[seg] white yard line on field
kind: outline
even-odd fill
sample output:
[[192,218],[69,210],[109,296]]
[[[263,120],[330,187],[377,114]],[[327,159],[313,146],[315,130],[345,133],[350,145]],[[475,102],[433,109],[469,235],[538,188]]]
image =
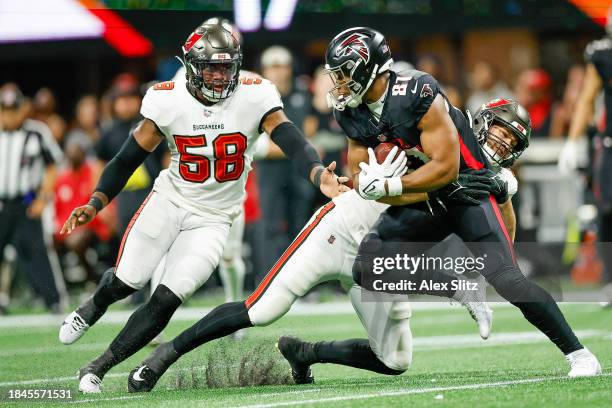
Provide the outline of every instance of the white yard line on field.
[[136,395],[132,396],[110,397],[105,398],[93,399],[94,398],[79,400],[75,400],[69,401],[69,403],[74,404],[84,403],[97,402],[109,401],[122,400],[129,400],[134,399],[141,398],[145,395]]
[[[535,343],[549,341],[544,335],[535,331],[527,332],[509,332],[493,333],[490,339],[485,341],[479,338],[477,334],[467,335],[451,335],[420,337],[414,337],[413,342],[416,352],[423,350],[433,350],[453,348],[477,348],[491,346]],[[30,385],[46,383],[54,383],[66,381],[76,381],[76,373],[72,376],[14,381],[0,382],[0,386]],[[609,335],[609,332],[597,330],[577,330],[576,335],[580,338],[599,337]],[[122,373],[111,373],[106,375],[105,378],[126,377],[129,373],[126,372]],[[100,345],[101,349],[106,347],[106,343],[83,344],[82,346],[89,346]],[[0,356],[7,356],[11,355],[9,351],[4,351]],[[65,346],[58,346],[59,350]]]
[[[355,314],[354,309],[349,301],[341,301],[321,303],[310,303],[298,300],[292,307],[287,315],[294,316],[319,316],[345,314]],[[49,314],[39,314],[38,315],[0,316],[0,328],[35,328],[60,326],[65,316]],[[178,310],[172,317],[172,321],[197,321],[210,312],[213,307],[186,307]],[[413,311],[433,311],[437,310],[452,311],[462,310],[458,305],[451,306],[447,301],[433,302],[425,302],[418,301],[410,303]],[[105,314],[97,324],[109,324],[125,323],[134,310],[125,310],[123,311],[112,311]],[[514,308],[511,304],[506,302],[490,302],[489,304],[494,310]],[[596,304],[598,303],[574,302],[563,302],[560,306],[577,304],[584,305]]]
[[[422,337],[413,337],[413,345],[419,350],[437,350],[443,348],[457,348],[486,347],[510,344],[520,344],[540,342],[549,340],[542,333],[534,331],[530,332],[493,332],[488,340],[484,341],[475,333],[471,334],[457,335],[446,335]],[[73,345],[68,347],[64,345],[50,346],[32,348],[24,347],[11,349],[10,347],[0,351],[0,357],[12,357],[22,355],[53,353],[68,351],[72,352],[79,351],[104,350],[109,344],[105,342],[96,342]],[[610,338],[611,332],[596,330],[577,330],[576,335],[581,338],[598,337]],[[336,333],[343,332],[342,328],[336,325],[335,330]],[[352,324],[349,328],[353,329]]]
[[[307,400],[301,400],[249,405],[243,405],[236,408],[269,408],[298,405],[303,405],[344,401],[367,399],[385,397],[401,396],[415,394],[420,394],[440,392],[468,390],[502,387],[525,384],[537,383],[555,380],[570,380],[565,376],[558,376],[554,377],[547,377],[517,380],[513,380],[485,383],[469,384],[454,386],[423,388],[373,393],[367,393],[347,396],[315,398]],[[601,376],[610,377],[612,373],[605,373]]]
[[[354,310],[350,302],[346,301],[331,302],[325,303],[309,303],[301,301],[297,301],[292,307],[288,314],[291,316],[318,316],[344,314],[355,314]],[[49,314],[33,315],[5,316],[0,317],[0,328],[18,328],[39,327],[60,326],[65,316]],[[178,310],[172,317],[172,321],[197,321],[210,312],[214,308],[210,307],[186,307]],[[448,302],[414,302],[410,305],[413,311],[442,310],[461,310],[456,306],[450,306]],[[97,324],[112,323],[125,323],[134,310],[126,310],[124,311],[112,311],[105,314]],[[508,303],[497,303],[491,304],[494,309],[513,307]]]

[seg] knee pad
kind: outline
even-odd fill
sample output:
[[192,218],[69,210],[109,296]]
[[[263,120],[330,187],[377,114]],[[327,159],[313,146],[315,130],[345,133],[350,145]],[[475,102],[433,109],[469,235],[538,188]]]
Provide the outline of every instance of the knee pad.
[[251,307],[248,311],[250,321],[255,326],[266,326],[274,322],[287,313],[291,307],[292,301],[286,298],[278,296],[274,297],[266,298],[264,293],[264,298],[261,299]]

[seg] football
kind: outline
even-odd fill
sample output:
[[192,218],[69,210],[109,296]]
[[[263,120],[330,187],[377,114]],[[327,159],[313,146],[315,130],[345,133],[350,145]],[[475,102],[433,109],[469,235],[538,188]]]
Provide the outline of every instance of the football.
[[389,153],[393,148],[397,146],[396,144],[390,142],[386,142],[378,145],[374,150],[376,158],[378,162],[378,163],[382,163],[387,157]]

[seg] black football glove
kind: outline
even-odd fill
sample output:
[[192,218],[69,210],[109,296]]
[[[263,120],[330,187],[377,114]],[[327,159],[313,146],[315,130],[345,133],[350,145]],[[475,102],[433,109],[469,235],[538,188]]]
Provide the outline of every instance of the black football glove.
[[457,180],[437,190],[428,193],[430,199],[439,199],[444,203],[464,205],[478,205],[490,195],[489,191],[491,184],[486,177],[467,174],[460,174]]
[[[509,199],[508,190],[508,185],[506,181],[502,179],[499,173],[496,173],[488,169],[484,168],[479,170],[468,170],[461,174],[464,174],[487,178],[488,180],[479,179],[479,184],[488,184],[489,186],[488,190],[495,198],[498,203],[505,203]],[[460,173],[459,179],[461,179],[461,175]]]

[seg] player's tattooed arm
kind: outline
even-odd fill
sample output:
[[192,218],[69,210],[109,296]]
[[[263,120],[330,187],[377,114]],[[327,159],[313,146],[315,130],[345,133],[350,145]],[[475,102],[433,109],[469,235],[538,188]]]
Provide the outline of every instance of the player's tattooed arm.
[[288,119],[282,109],[280,109],[268,114],[263,120],[262,128],[281,149],[302,176],[310,181],[321,190],[321,192],[329,198],[332,198],[349,189],[343,183],[348,181],[348,177],[338,177],[334,172],[336,166],[335,162],[330,163],[327,167],[323,166],[320,156],[312,145],[306,140],[304,135],[299,128]]
[[438,189],[456,180],[458,176],[460,152],[457,131],[445,107],[444,98],[438,94],[429,109],[418,124],[418,128],[421,132],[421,144],[423,151],[431,160],[413,172],[402,177],[402,184],[403,192],[426,192]]
[[[361,170],[358,164],[362,162],[368,163],[369,158],[367,148],[354,140],[349,138],[348,141],[348,152],[347,159],[349,168],[353,177],[353,186],[359,186],[359,174]],[[428,197],[427,193],[405,193],[399,196],[395,196],[391,197],[387,196],[381,198],[377,200],[378,202],[396,206],[412,204],[417,202],[426,201]]]
[[64,224],[60,232],[61,234],[70,233],[78,226],[89,223],[123,188],[133,173],[144,161],[150,152],[154,150],[165,137],[154,122],[145,118],[137,126],[127,139],[118,153],[105,167],[101,174],[98,184],[88,203],[82,206],[76,207]]
[[507,231],[509,235],[514,243],[516,228],[516,218],[512,203],[512,200],[509,199],[504,203],[499,204],[503,220]]

